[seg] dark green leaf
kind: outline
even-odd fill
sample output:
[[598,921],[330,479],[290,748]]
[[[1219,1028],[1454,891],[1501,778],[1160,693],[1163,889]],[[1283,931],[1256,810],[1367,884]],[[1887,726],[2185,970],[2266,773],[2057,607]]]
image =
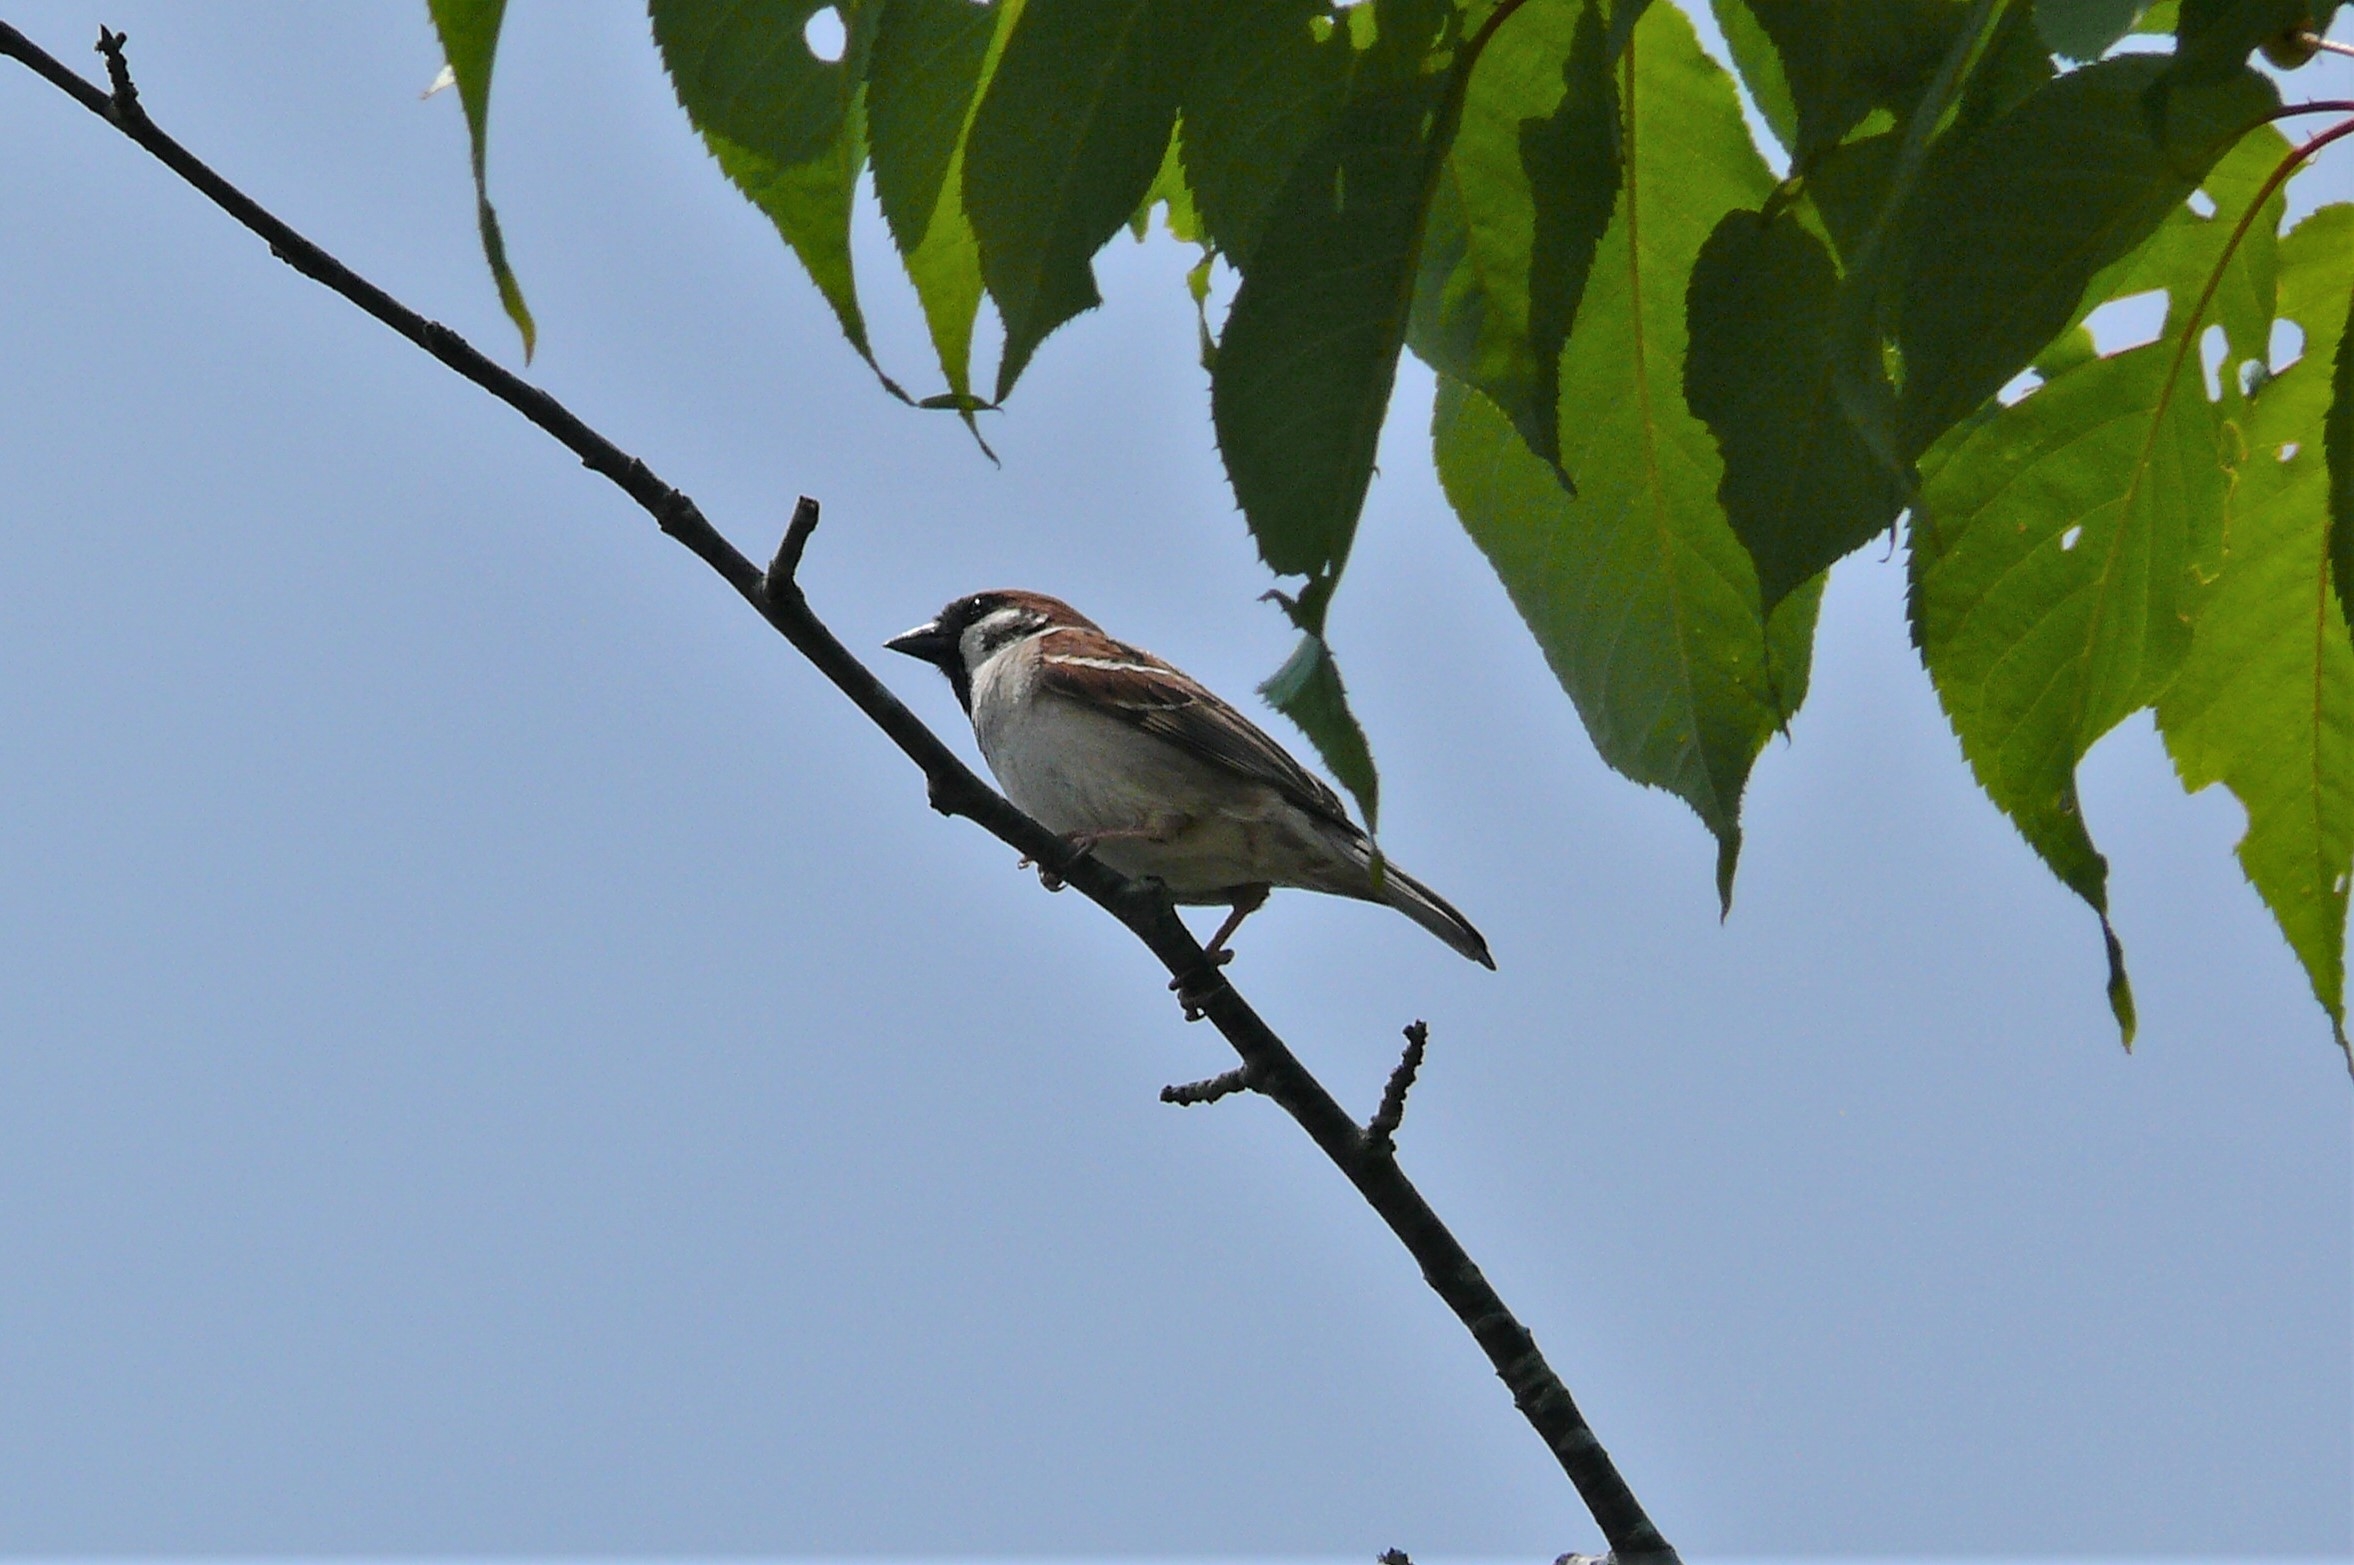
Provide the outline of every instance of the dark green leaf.
[[[2011,85],[2005,59],[2016,52],[2023,14],[2016,5],[2005,10],[1994,0],[1973,0],[1906,116],[1900,136],[1887,153],[1848,170],[1865,176],[1850,194],[1871,217],[1846,235],[1835,219],[1827,225],[1847,264],[1836,307],[1831,354],[1835,389],[1841,409],[1876,460],[1899,481],[1909,499],[1917,484],[1911,453],[1899,444],[1894,400],[1887,391],[1891,256],[1900,254],[1903,224],[1931,150],[1971,135],[1985,113],[1990,81]],[[2049,68],[2039,49],[2028,52],[2039,70]],[[1952,124],[1941,139],[1937,131],[1951,116]]]
[[2171,87],[2197,86],[2223,80],[2245,67],[2251,52],[2300,32],[2322,32],[2322,17],[2335,11],[2339,0],[2183,0],[2176,28],[2176,51],[2168,82]]
[[520,333],[527,363],[536,347],[536,327],[510,266],[495,211],[486,193],[486,146],[489,91],[506,0],[429,0],[429,8],[468,123],[480,238],[503,308]]
[[1393,51],[1402,69],[1361,68],[1353,94],[1326,135],[1302,156],[1277,199],[1232,306],[1219,344],[1212,384],[1212,414],[1225,465],[1262,557],[1277,574],[1311,576],[1309,631],[1320,629],[1319,605],[1345,561],[1367,486],[1405,329],[1426,212],[1447,138],[1452,75],[1446,70],[1416,71],[1446,15],[1440,0],[1408,0],[1381,7],[1378,51]]
[[1506,411],[1529,446],[1549,461],[1558,462],[1555,381],[1559,356],[1618,191],[1616,104],[1602,7],[1582,0],[1532,0],[1494,35],[1471,78],[1455,142],[1441,169],[1409,329],[1409,342],[1428,363],[1475,386]]
[[1044,338],[1062,323],[1100,302],[1090,262],[1094,254],[1131,216],[1153,181],[1168,148],[1183,84],[1212,8],[1203,0],[1029,0],[1013,29],[972,124],[963,174],[963,202],[979,244],[981,271],[1006,329],[995,395],[1002,402]]
[[2219,155],[2278,101],[2268,81],[2245,70],[2213,88],[2173,93],[2164,138],[2143,108],[2144,95],[2168,66],[2163,56],[2111,58],[2058,78],[1968,140],[1950,157],[1933,160],[1914,201],[1898,275],[1896,334],[1906,368],[1898,415],[1902,448],[1915,454],[1998,390],[2070,321],[2093,274],[2133,249],[2185,200]]
[[2052,80],[2057,72],[2029,6],[2010,4],[1998,8],[1981,54],[1963,82],[1952,122],[1941,139],[1952,149],[2021,104]]
[[1348,789],[1356,800],[1369,833],[1378,829],[1378,779],[1365,735],[1349,707],[1339,671],[1326,643],[1319,635],[1305,634],[1279,671],[1260,687],[1261,694],[1308,736],[1328,770]]
[[2034,0],[2035,20],[2049,50],[2077,63],[2098,59],[2131,30],[2147,8],[2148,0]]
[[1795,159],[1802,167],[1852,132],[1875,109],[1887,109],[1900,120],[1908,115],[1937,70],[1967,16],[1968,6],[1956,0],[1747,0],[1779,56],[1796,111]]
[[[1906,125],[1872,134],[1856,134],[1817,155],[1805,172],[1805,193],[1821,217],[1836,249],[1848,264],[1865,264],[1867,247],[1885,216],[1901,218],[1888,204],[1893,193],[1900,208],[1931,148],[1944,157],[2042,87],[2055,73],[2028,10],[2016,5],[1996,11],[1974,61],[1968,29],[1957,31],[1948,49],[1951,75],[1934,101],[1916,102]],[[1883,234],[1875,248],[1878,255],[1890,254],[1890,236]],[[1893,188],[1901,175],[1906,189]],[[1875,290],[1877,277],[1864,280]],[[1952,120],[1939,131],[1950,110]],[[1908,166],[1907,152],[1917,142]]]
[[[2245,807],[2248,823],[2237,856],[2307,972],[2313,990],[2344,1042],[2344,964],[2349,868],[2354,866],[2354,644],[2329,584],[2325,538],[2344,476],[2347,339],[2342,326],[2350,289],[2345,259],[2354,248],[2354,207],[2339,205],[2316,212],[2280,245],[2280,310],[2305,328],[2303,356],[2251,394],[2244,419],[2245,452],[2227,503],[2227,532],[2218,575],[2203,601],[2188,658],[2158,706],[2158,723],[2187,789],[2224,782]],[[2325,428],[2326,459],[2311,441],[2317,421]]]
[[1716,435],[1725,468],[1717,496],[1757,569],[1762,602],[1769,611],[1793,590],[1893,523],[1904,497],[1896,476],[1868,449],[1839,402],[1834,380],[1833,346],[1839,279],[1830,254],[1789,208],[1770,220],[1755,211],[1737,210],[1724,216],[1695,261],[1688,292],[1690,343],[1684,378],[1687,401]]
[[1015,6],[974,4],[972,0],[886,0],[876,30],[867,71],[871,151],[877,197],[898,248],[906,255],[920,246],[940,210],[943,191],[955,188],[950,179],[1002,25]]
[[1372,43],[1374,7],[1363,4],[1334,16],[1325,0],[1262,0],[1232,8],[1206,39],[1182,95],[1182,158],[1208,237],[1237,269],[1247,271],[1268,213],[1302,154],[1328,131],[1345,100],[1360,54]]
[[2344,329],[2338,346],[2330,400],[2325,425],[2325,445],[2329,475],[2327,496],[2330,525],[2328,550],[2335,588],[2350,631],[2354,631],[2354,347],[2354,323]]
[[970,0],[888,0],[876,31],[867,72],[876,193],[924,314],[950,392],[924,403],[957,408],[970,428],[981,401],[970,391],[971,338],[983,290],[978,247],[963,207],[962,167],[973,117],[1021,6],[1018,0],[979,5]]
[[1798,146],[1797,109],[1778,54],[1747,0],[1711,0],[1711,9],[1739,75],[1759,113],[1778,142],[1787,151]]
[[1202,244],[1204,237],[1198,210],[1185,176],[1180,144],[1182,125],[1179,134],[1172,136],[1161,166],[1128,223],[1132,233],[1140,242],[1149,236],[1153,211],[1158,208],[1164,215],[1164,225],[1171,236],[1183,243]]
[[1492,563],[1610,766],[1687,800],[1719,840],[1720,891],[1728,892],[1739,843],[1739,799],[1757,753],[1802,698],[1818,589],[1810,585],[1786,599],[1767,632],[1752,564],[1716,499],[1723,471],[1714,439],[1684,403],[1685,281],[1708,236],[1728,211],[1761,204],[1774,182],[1750,143],[1729,78],[1703,55],[1681,11],[1652,6],[1620,64],[1625,181],[1559,366],[1561,456],[1578,485],[1574,499],[1491,401],[1451,378],[1443,379],[1433,431],[1440,476],[1462,522]]
[[[875,10],[851,0],[780,0],[754,7],[727,0],[653,0],[650,9],[655,36],[680,103],[724,172],[774,224],[834,310],[845,336],[894,395],[905,396],[875,363],[857,297],[850,250],[851,207],[866,154],[863,77]],[[812,15],[829,8],[841,12],[847,34],[843,56],[833,62],[819,59],[804,34]]]

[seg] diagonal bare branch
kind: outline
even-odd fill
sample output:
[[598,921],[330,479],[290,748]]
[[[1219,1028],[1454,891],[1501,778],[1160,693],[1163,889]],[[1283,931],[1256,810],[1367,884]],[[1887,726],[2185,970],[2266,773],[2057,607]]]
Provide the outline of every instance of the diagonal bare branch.
[[696,504],[550,396],[489,359],[454,331],[411,310],[253,201],[156,126],[138,100],[119,33],[101,32],[113,91],[87,81],[2,22],[0,49],[99,116],[268,243],[276,257],[345,298],[530,420],[629,496],[669,535],[705,562],[876,725],[923,772],[934,808],[970,819],[1104,908],[1150,949],[1243,1061],[1228,1078],[1272,1098],[1306,1131],[1418,1261],[1429,1284],[1477,1340],[1523,1413],[1587,1503],[1620,1565],[1675,1565],[1676,1556],[1642,1509],[1529,1334],[1396,1163],[1385,1139],[1362,1130],[1212,963],[1157,887],[1131,881],[1065,843],[981,780],[844,646],[810,609],[797,573],[818,517],[817,502],[803,497],[767,572],[756,566],[710,524]]

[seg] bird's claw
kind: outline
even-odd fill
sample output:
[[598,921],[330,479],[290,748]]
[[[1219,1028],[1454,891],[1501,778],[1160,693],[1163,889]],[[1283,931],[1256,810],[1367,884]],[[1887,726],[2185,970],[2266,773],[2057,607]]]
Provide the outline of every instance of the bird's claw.
[[1035,868],[1043,888],[1051,893],[1063,890],[1067,884],[1062,877],[1049,867],[1027,856],[1020,858],[1017,868],[1026,869]]
[[1171,979],[1167,987],[1176,994],[1183,1011],[1185,1020],[1191,1022],[1203,1019],[1207,1000],[1223,982],[1221,969],[1233,959],[1233,952],[1229,950],[1204,952],[1205,966]]

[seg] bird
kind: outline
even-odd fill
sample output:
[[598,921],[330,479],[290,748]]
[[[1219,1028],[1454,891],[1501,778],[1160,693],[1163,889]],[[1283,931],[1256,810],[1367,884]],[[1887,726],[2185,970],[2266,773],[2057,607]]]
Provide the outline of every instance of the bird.
[[1132,878],[1158,880],[1175,902],[1231,909],[1204,951],[1213,963],[1225,963],[1236,928],[1278,887],[1301,888],[1393,906],[1471,961],[1496,967],[1484,938],[1461,913],[1422,883],[1381,857],[1332,789],[1227,702],[1165,660],[1114,638],[1068,604],[1043,593],[1005,588],[959,597],[928,621],[884,642],[886,647],[939,668],[970,719],[981,751],[1010,801],[1075,848]]

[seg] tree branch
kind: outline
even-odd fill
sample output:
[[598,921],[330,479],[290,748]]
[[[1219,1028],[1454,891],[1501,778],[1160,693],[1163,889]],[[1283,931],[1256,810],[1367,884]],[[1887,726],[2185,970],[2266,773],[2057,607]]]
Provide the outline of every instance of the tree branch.
[[1366,1128],[1365,1136],[1369,1151],[1384,1157],[1394,1156],[1394,1137],[1403,1120],[1407,1097],[1423,1061],[1428,1039],[1428,1026],[1423,1020],[1417,1020],[1404,1029],[1406,1046],[1387,1084],[1380,1104]]
[[1159,1095],[1162,1102],[1179,1106],[1193,1106],[1213,1103],[1231,1094],[1254,1089],[1256,1085],[1250,1065],[1246,1064],[1203,1080],[1164,1087]]
[[1398,1166],[1383,1134],[1361,1129],[1224,977],[1157,889],[1126,879],[1023,814],[977,776],[840,643],[809,607],[796,574],[819,513],[815,501],[802,499],[769,570],[762,572],[713,528],[694,503],[542,391],[490,360],[450,329],[410,310],[259,206],[155,126],[140,106],[117,32],[100,35],[115,90],[101,90],[0,22],[0,54],[16,59],[102,118],[267,242],[279,259],[348,300],[539,426],[649,513],[663,531],[704,561],[875,724],[924,773],[934,808],[970,819],[1104,908],[1140,939],[1179,982],[1244,1063],[1228,1076],[1272,1098],[1301,1126],[1405,1245],[1429,1283],[1477,1340],[1520,1408],[1584,1499],[1621,1565],[1675,1561],[1675,1555],[1647,1517],[1530,1336]]

